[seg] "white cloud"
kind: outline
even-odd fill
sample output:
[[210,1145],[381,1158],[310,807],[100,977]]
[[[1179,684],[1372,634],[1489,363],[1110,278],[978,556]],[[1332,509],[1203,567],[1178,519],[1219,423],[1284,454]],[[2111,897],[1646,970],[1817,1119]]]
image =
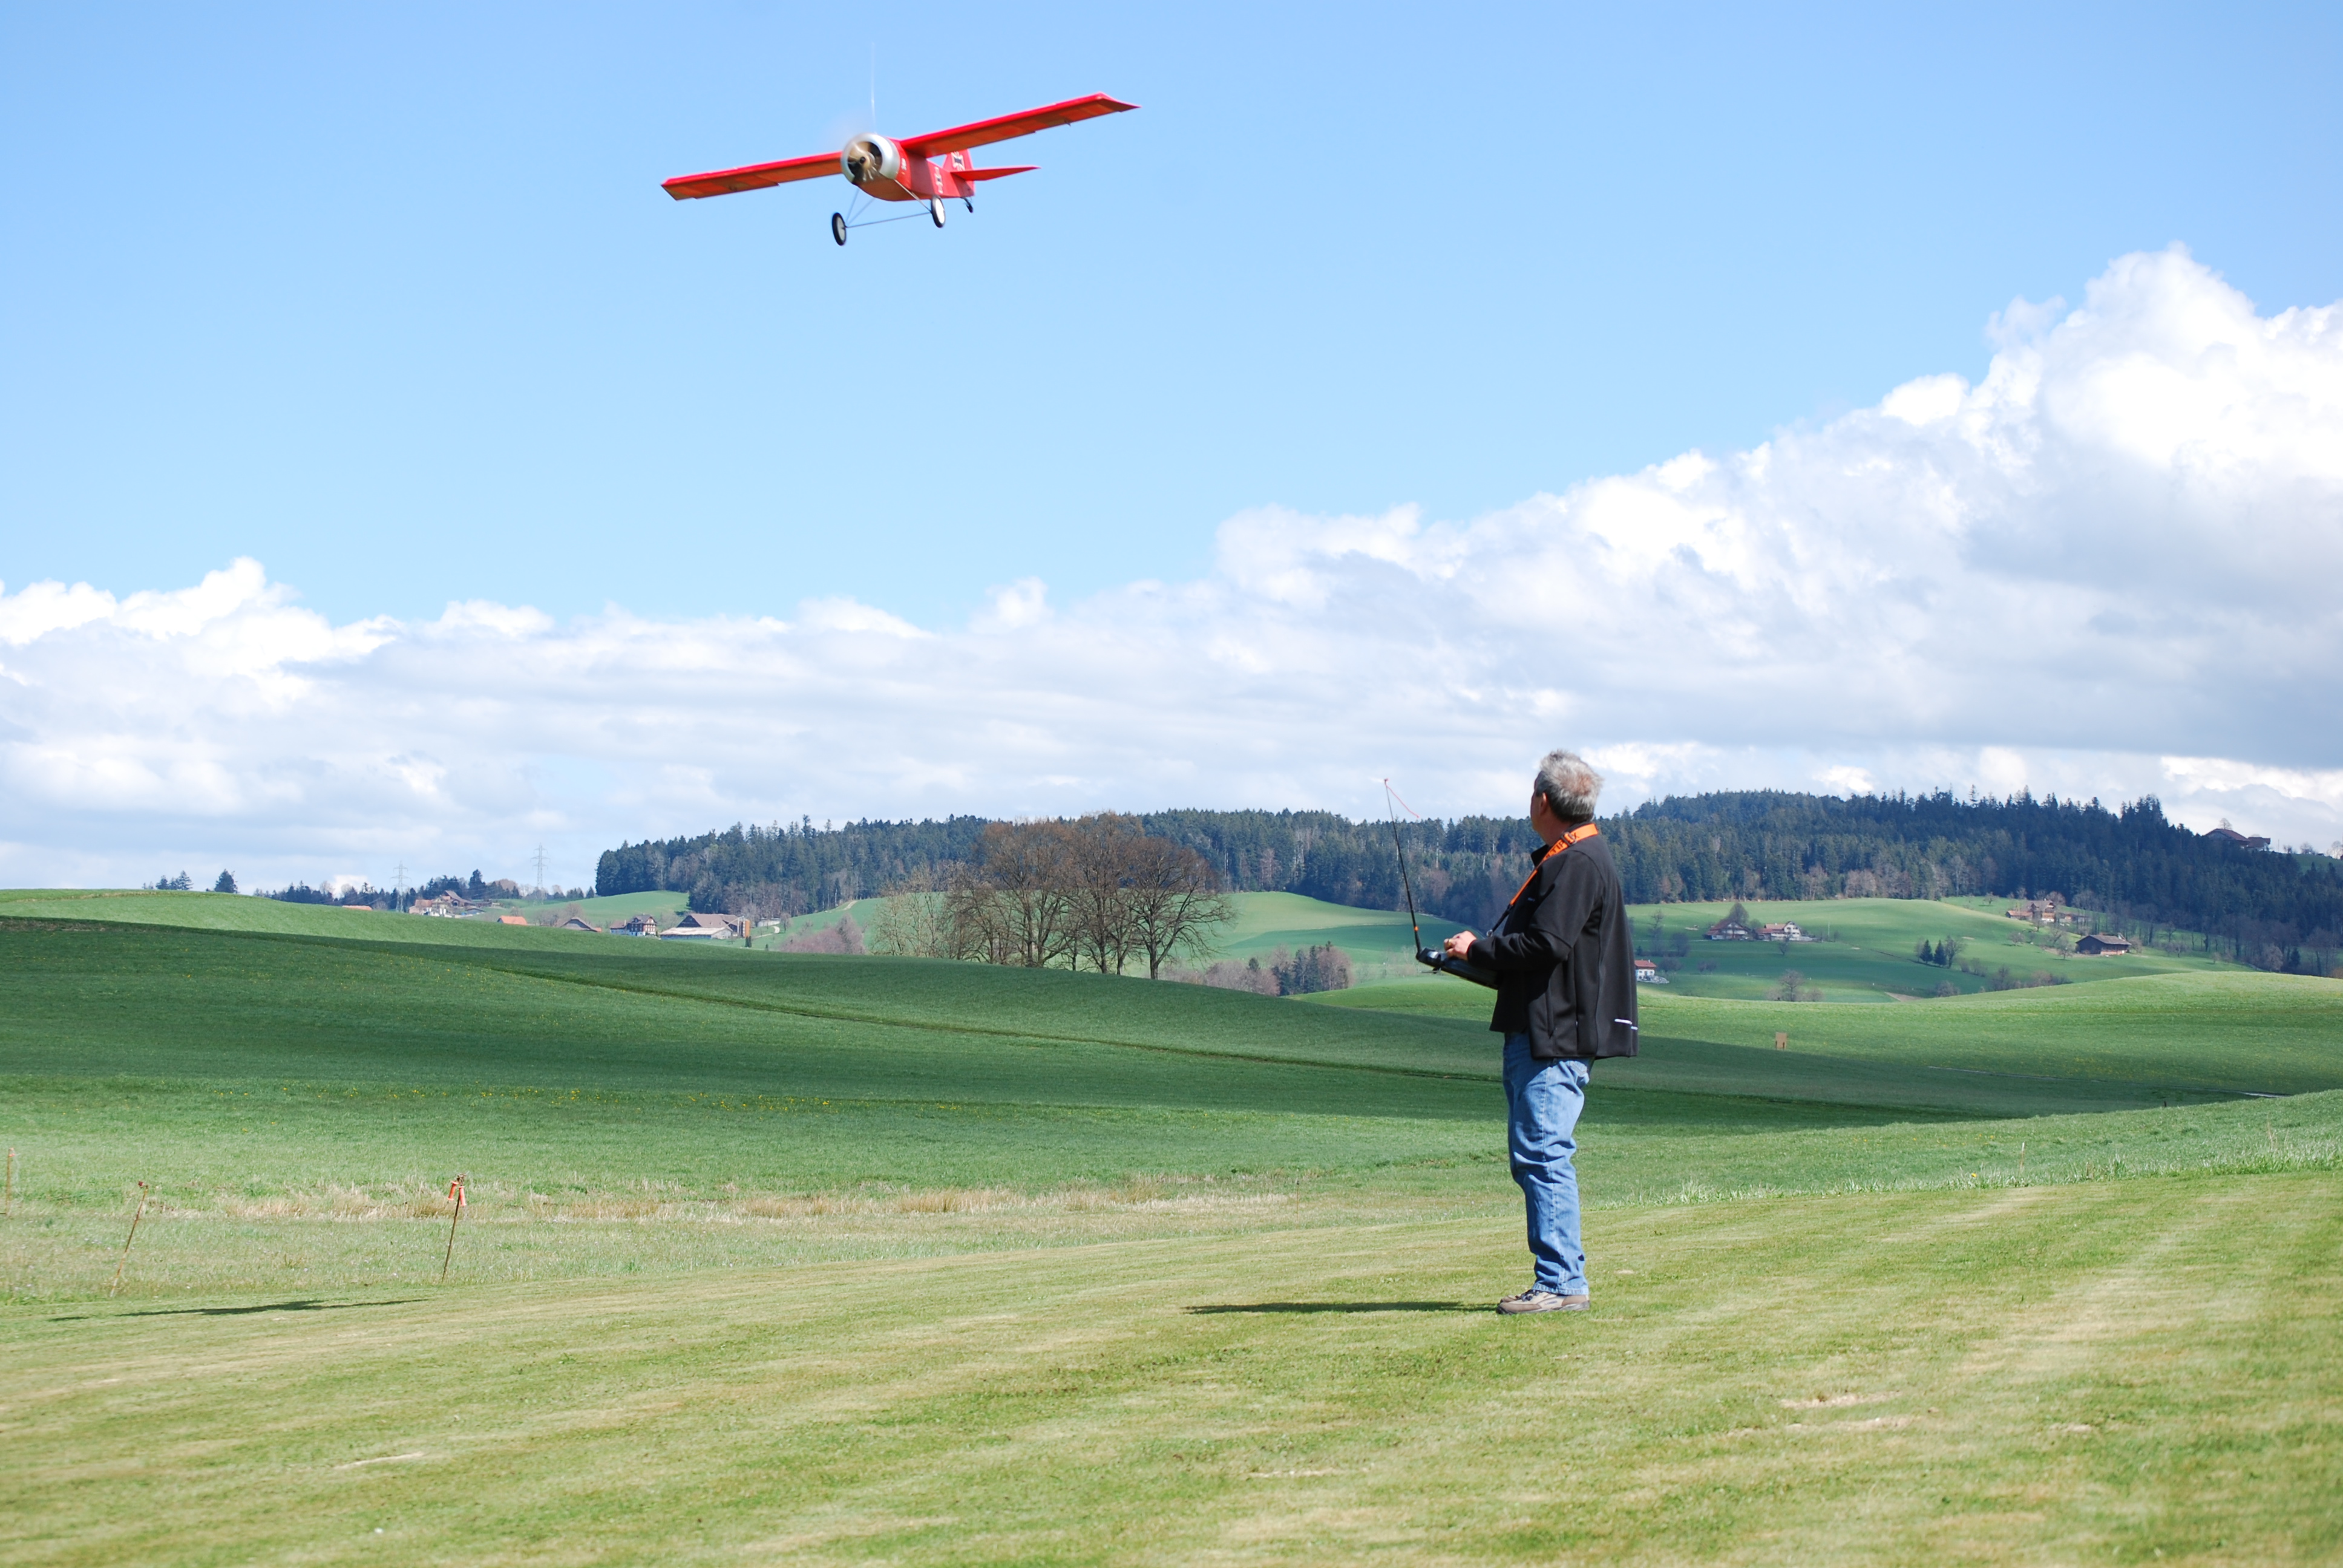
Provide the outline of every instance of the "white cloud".
[[2199,827],[2223,815],[2289,841],[2343,838],[2343,717],[2333,678],[2343,644],[2343,315],[2332,307],[2267,316],[2177,248],[2114,262],[2074,310],[2016,302],[1989,327],[1998,350],[1982,379],[1920,376],[1864,411],[1736,453],[1693,453],[1463,521],[1248,510],[1222,525],[1214,570],[1192,583],[1143,582],[1061,606],[1031,578],[998,588],[966,628],[921,628],[850,598],[808,601],[789,616],[648,622],[617,608],[563,626],[530,608],[462,602],[430,622],[328,624],[246,559],[178,591],[129,594],[39,582],[0,596],[0,783],[11,803],[0,878],[141,880],[183,858],[232,863],[246,884],[299,875],[520,869],[541,838],[565,882],[589,879],[592,852],[620,839],[752,819],[1249,804],[1374,810],[1387,773],[1423,811],[1514,810],[1529,762],[1554,743],[1576,742],[1613,778],[1612,803],[1699,788],[2019,789],[2118,799],[2151,791]]

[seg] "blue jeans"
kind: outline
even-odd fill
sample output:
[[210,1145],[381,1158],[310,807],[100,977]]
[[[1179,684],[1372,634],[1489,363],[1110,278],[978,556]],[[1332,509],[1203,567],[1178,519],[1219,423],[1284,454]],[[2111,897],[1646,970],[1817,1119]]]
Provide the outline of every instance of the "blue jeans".
[[1529,1247],[1534,1261],[1534,1288],[1564,1295],[1587,1292],[1574,1157],[1574,1128],[1584,1107],[1589,1078],[1588,1063],[1579,1060],[1539,1061],[1533,1057],[1528,1034],[1509,1034],[1504,1039],[1503,1078],[1509,1113],[1509,1153],[1513,1175],[1524,1194]]

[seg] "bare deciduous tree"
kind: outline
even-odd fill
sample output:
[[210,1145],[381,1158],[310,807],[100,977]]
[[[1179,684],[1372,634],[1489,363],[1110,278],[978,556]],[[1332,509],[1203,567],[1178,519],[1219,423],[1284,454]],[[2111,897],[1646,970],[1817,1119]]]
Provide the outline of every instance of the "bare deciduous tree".
[[1129,945],[1147,957],[1149,978],[1157,979],[1164,963],[1182,952],[1199,957],[1208,949],[1213,930],[1232,918],[1234,911],[1214,867],[1196,851],[1164,839],[1145,837],[1132,846],[1128,885]]
[[[941,955],[1033,968],[1059,962],[1121,974],[1132,959],[1144,954],[1152,979],[1175,954],[1203,955],[1210,931],[1233,912],[1212,864],[1192,849],[1142,833],[1134,819],[1108,812],[1071,822],[1057,820],[992,824],[984,830],[980,859],[960,870],[935,901],[935,948]],[[909,950],[920,941],[917,913],[905,914],[906,934],[885,933],[886,950]]]
[[1132,945],[1131,882],[1134,867],[1147,851],[1148,841],[1134,820],[1113,813],[1103,813],[1071,823],[1070,869],[1072,873],[1070,889],[1076,966],[1086,961],[1100,973],[1121,973]]
[[954,956],[947,909],[948,894],[930,872],[923,869],[890,889],[869,930],[867,940],[870,952],[894,957],[944,958]]
[[1071,826],[1059,820],[990,824],[982,834],[982,858],[954,877],[946,904],[955,956],[1038,969],[1073,955],[1078,936],[1074,918],[1077,848]]

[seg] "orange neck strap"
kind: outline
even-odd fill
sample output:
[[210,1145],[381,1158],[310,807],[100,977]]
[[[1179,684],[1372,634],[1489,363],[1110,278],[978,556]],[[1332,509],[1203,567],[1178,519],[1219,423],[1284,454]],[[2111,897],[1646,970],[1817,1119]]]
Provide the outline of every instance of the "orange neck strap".
[[1564,851],[1576,843],[1598,835],[1599,829],[1596,824],[1591,820],[1567,831],[1549,847],[1548,855],[1537,862],[1508,904],[1518,900],[1543,868],[1546,859]]

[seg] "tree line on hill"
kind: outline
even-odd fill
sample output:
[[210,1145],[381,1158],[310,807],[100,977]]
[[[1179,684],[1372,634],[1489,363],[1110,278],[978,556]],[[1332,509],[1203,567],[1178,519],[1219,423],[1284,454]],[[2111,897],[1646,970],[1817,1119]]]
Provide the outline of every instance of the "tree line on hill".
[[[2056,891],[2110,926],[2154,941],[2185,931],[2197,947],[2267,968],[2326,972],[2343,942],[2343,863],[2325,856],[2263,851],[2195,834],[2167,819],[2153,796],[2115,809],[2023,793],[2005,799],[1901,794],[1849,798],[1752,790],[1669,798],[1603,820],[1630,902],[1644,903],[1881,897],[2036,896]],[[937,822],[859,822],[815,830],[809,819],[621,846],[601,856],[595,890],[603,895],[659,890],[684,892],[695,910],[789,916],[920,884],[937,890],[985,855],[986,819],[961,816]],[[1399,909],[1403,894],[1393,825],[1326,812],[1176,810],[1116,819],[1195,853],[1231,891],[1285,890],[1356,908]],[[1419,907],[1426,912],[1483,929],[1514,892],[1538,843],[1525,819],[1469,818],[1399,824]]]
[[[622,844],[598,859],[598,896],[665,890],[685,893],[694,910],[739,914],[752,906],[768,916],[790,917],[884,893],[922,879],[940,889],[957,867],[979,859],[989,819],[959,816],[942,821],[851,823],[815,829],[808,818],[793,824],[744,825],[697,836]],[[1388,825],[1354,822],[1329,811],[1181,811],[1116,816],[1141,834],[1184,847],[1214,868],[1227,891],[1291,891],[1356,908],[1398,908],[1402,886]],[[1526,823],[1475,817],[1454,824],[1411,823],[1403,825],[1419,899],[1430,910],[1503,908],[1538,842]]]
[[[475,903],[521,900],[525,891],[511,879],[486,879],[477,868],[468,878],[449,875],[435,878],[419,887],[383,890],[365,881],[336,890],[313,888],[303,880],[278,890],[259,890],[256,896],[297,904],[372,908],[397,912],[410,909],[416,902],[451,894]],[[563,889],[538,889],[531,896],[549,900],[580,900],[592,896],[585,888]],[[225,870],[215,891],[236,892],[235,879]]]

